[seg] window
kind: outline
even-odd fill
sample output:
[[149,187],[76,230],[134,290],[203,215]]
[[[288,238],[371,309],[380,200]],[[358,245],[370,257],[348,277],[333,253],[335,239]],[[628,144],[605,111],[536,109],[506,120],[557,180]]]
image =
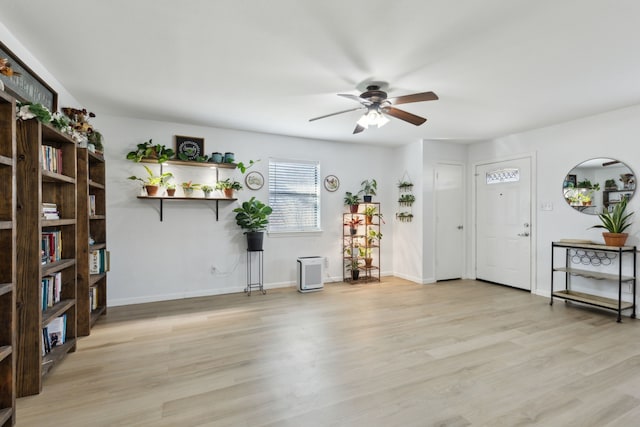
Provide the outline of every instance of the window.
[[320,179],[319,162],[277,159],[269,159],[269,204],[274,211],[269,218],[268,232],[315,232],[320,231]]

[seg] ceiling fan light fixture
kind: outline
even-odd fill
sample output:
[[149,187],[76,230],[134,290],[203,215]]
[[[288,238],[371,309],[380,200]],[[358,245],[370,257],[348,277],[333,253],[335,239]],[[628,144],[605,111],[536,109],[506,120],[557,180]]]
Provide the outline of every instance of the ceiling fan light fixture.
[[379,128],[387,124],[390,120],[382,114],[379,110],[375,109],[368,109],[370,110],[360,118],[357,123],[361,126],[365,128],[369,128],[371,126],[376,126]]

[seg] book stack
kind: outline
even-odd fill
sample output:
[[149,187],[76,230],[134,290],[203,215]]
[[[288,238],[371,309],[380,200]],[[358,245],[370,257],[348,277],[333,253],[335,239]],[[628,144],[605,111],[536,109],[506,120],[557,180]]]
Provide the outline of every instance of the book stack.
[[42,161],[43,169],[49,171],[57,173],[62,173],[62,150],[56,148],[51,146],[43,145],[41,146],[42,156]]
[[59,212],[56,204],[54,203],[42,203],[42,219],[49,220],[51,220],[60,219]]
[[41,283],[42,307],[42,311],[54,306],[58,302],[60,302],[61,298],[62,276],[60,271],[52,275],[43,277]]
[[42,354],[45,355],[49,353],[53,348],[63,345],[66,339],[66,328],[67,318],[66,314],[52,320],[43,330],[43,335]]
[[89,195],[89,216],[95,216],[96,214],[96,196],[94,195]]
[[90,251],[89,256],[89,274],[102,274],[109,271],[109,252],[105,249]]
[[51,231],[47,232],[41,232],[42,237],[41,241],[42,245],[42,264],[52,263],[61,260],[62,248],[62,235],[61,231]]

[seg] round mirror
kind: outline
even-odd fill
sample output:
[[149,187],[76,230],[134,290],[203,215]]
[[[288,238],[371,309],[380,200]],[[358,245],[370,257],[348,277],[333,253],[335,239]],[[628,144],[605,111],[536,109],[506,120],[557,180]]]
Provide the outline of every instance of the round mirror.
[[635,177],[633,171],[625,164],[619,160],[608,158],[597,158],[584,161],[570,170],[563,183],[563,195],[567,203],[576,210],[585,213],[595,215],[610,209],[623,198],[629,200],[635,192]]

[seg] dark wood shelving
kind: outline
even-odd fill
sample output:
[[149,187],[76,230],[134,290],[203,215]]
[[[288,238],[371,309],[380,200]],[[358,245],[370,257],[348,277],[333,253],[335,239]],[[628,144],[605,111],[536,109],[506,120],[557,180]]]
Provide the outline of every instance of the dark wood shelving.
[[16,373],[16,347],[17,327],[16,304],[16,283],[17,257],[16,234],[16,209],[17,205],[16,194],[16,104],[14,99],[5,92],[0,91],[0,245],[0,427],[7,427],[15,425]]
[[[76,351],[76,242],[77,213],[76,204],[76,144],[71,138],[50,126],[32,119],[27,121],[19,120],[16,125],[16,185],[17,193],[16,238],[20,261],[16,269],[17,324],[16,355],[16,392],[18,397],[36,394],[42,391],[44,375],[69,352]],[[66,315],[65,343],[44,356],[42,354],[43,329],[54,317]],[[61,301],[43,312],[40,284],[44,276],[61,273]],[[42,231],[60,231],[62,244],[61,260],[42,265]],[[50,146],[60,151],[61,167],[58,172],[42,170],[42,146]],[[52,220],[42,220],[42,202],[56,204],[62,219]]]

